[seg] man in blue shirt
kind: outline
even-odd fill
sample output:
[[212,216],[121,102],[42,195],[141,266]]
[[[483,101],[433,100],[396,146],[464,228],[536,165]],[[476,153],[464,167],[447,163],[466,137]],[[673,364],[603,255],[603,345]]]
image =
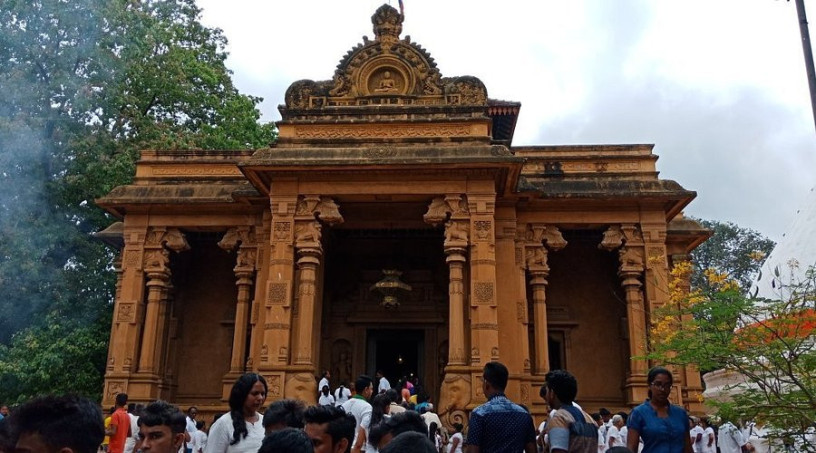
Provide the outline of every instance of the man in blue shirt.
[[520,406],[511,402],[504,394],[509,375],[508,369],[502,364],[498,362],[489,362],[484,366],[483,375],[483,392],[488,399],[486,403],[474,409],[470,416],[468,432],[466,443],[467,453],[517,453],[521,451],[528,453],[535,453],[535,430],[531,414]]

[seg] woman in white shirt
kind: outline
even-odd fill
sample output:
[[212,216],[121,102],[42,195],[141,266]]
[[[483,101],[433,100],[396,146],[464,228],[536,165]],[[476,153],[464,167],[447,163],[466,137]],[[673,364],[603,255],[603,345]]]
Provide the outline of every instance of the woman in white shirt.
[[321,406],[333,406],[335,403],[335,398],[331,395],[330,390],[328,385],[324,385],[321,390],[321,392],[317,403]]
[[263,405],[267,392],[267,383],[263,377],[254,373],[248,373],[241,376],[233,386],[229,400],[230,413],[221,417],[211,426],[206,446],[205,453],[254,453],[258,451],[265,435],[265,431],[262,425],[262,416],[258,411]]

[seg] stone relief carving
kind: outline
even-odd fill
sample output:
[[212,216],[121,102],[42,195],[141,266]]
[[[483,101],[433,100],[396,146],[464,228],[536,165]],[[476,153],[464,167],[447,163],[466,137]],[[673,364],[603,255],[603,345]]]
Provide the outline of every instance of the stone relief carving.
[[624,246],[619,249],[619,259],[622,271],[642,271],[644,267],[642,252],[639,249],[631,247]]
[[468,245],[468,234],[467,227],[458,222],[452,221],[445,222],[445,234],[444,247],[451,247],[456,246],[463,247]]
[[474,282],[474,292],[475,300],[477,304],[492,304],[494,297],[494,286],[492,282]]
[[298,225],[296,229],[296,237],[295,242],[297,247],[316,246],[320,244],[321,238],[321,229],[322,227],[319,222],[313,221],[315,222],[307,222]]
[[446,374],[441,387],[440,398],[438,410],[438,414],[443,417],[444,420],[449,421],[451,412],[462,411],[467,407],[471,400],[471,376],[466,374]]
[[345,340],[336,340],[332,347],[332,365],[331,372],[338,380],[347,386],[352,385],[352,367],[351,344]]
[[448,221],[449,217],[460,217],[469,215],[469,210],[465,196],[451,195],[444,197],[435,197],[428,206],[428,210],[423,216],[423,220],[427,223],[434,225],[438,225]]
[[339,211],[339,207],[332,198],[313,195],[308,195],[300,198],[297,205],[295,213],[298,216],[305,216],[312,215],[324,222],[330,225],[342,223],[343,218]]
[[542,246],[537,246],[533,247],[527,247],[525,262],[528,270],[549,270],[547,261],[548,257],[547,250]]
[[292,398],[303,401],[314,401],[317,394],[317,384],[314,377],[311,373],[298,373],[294,374],[287,374],[285,385],[285,396],[288,398]]
[[619,225],[611,225],[603,234],[603,238],[598,247],[598,248],[603,250],[612,251],[616,249],[622,245],[624,241],[624,235]]

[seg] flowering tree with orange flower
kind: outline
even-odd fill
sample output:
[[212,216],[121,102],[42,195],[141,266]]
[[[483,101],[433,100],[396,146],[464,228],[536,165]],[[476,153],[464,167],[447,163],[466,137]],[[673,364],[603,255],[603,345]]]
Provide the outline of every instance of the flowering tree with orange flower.
[[723,389],[724,397],[705,401],[723,420],[752,420],[764,426],[779,443],[789,443],[796,451],[816,451],[813,439],[816,422],[816,268],[811,267],[803,273],[803,277],[784,283],[776,300],[751,298],[744,295],[739,284],[725,274],[709,269],[703,272],[707,281],[706,289],[689,289],[688,283],[692,268],[689,262],[681,262],[672,269],[670,287],[670,302],[652,311],[649,359],[659,363],[682,366],[695,366],[702,370],[724,369],[739,377]]

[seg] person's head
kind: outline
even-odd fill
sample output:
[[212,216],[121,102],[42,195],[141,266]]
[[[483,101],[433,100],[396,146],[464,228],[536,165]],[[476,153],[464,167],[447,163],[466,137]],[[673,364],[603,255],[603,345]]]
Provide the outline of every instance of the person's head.
[[128,399],[128,395],[125,393],[120,393],[116,395],[115,400],[115,404],[117,408],[122,407],[124,407],[123,408],[127,406]]
[[710,419],[707,417],[700,417],[700,425],[704,428],[706,428],[710,426]]
[[264,439],[257,453],[312,453],[314,450],[310,439],[303,430],[294,428],[285,428],[273,432],[267,435]]
[[489,397],[497,393],[503,393],[506,387],[509,376],[509,372],[505,365],[496,361],[486,363],[483,370],[484,386],[484,392],[485,396]]
[[265,400],[267,389],[267,384],[265,380],[261,375],[254,373],[246,373],[237,379],[231,390],[229,401],[229,406],[232,413],[242,414],[242,416],[253,414],[259,410]]
[[628,414],[626,412],[622,411],[621,411],[616,414],[619,415],[623,418],[622,419],[624,424],[625,424],[628,418]]
[[294,428],[303,428],[303,414],[306,408],[303,402],[295,399],[285,399],[271,403],[266,410],[264,414],[262,423],[267,434],[279,430],[289,427]]
[[176,407],[164,401],[156,401],[146,406],[138,420],[139,436],[142,451],[146,453],[176,453],[184,442],[186,423],[185,415]]
[[438,430],[438,426],[436,422],[431,422],[428,427],[429,438],[432,439],[436,436]]
[[322,377],[326,379],[330,379],[331,375],[329,370],[324,370],[322,374]]
[[618,414],[616,414],[611,417],[612,424],[617,428],[619,428],[623,427],[624,422],[622,417]]
[[388,397],[390,402],[393,403],[399,404],[401,402],[401,398],[399,393],[396,389],[392,388],[385,392],[386,396]]
[[551,370],[545,376],[545,383],[540,390],[540,395],[552,409],[558,409],[563,405],[567,405],[572,404],[577,394],[578,389],[577,380],[572,374],[565,370]]
[[647,376],[647,382],[649,386],[648,394],[649,398],[659,404],[667,402],[673,386],[673,378],[672,373],[667,369],[659,366],[651,368]]
[[405,411],[393,415],[382,423],[371,427],[369,437],[369,442],[380,450],[399,434],[407,432],[415,432],[420,433],[423,437],[427,436],[427,426],[421,416],[416,411]]
[[33,453],[45,452],[54,453],[95,453],[105,434],[102,414],[97,404],[78,396],[45,396],[30,401],[20,406],[4,423],[8,423],[11,443],[15,445],[15,451],[22,453],[28,452]]
[[196,420],[197,414],[198,412],[197,407],[193,406],[192,406],[188,408],[187,412],[187,416],[192,420]]
[[9,409],[7,405],[0,405],[0,414],[1,414],[5,417],[7,417],[9,414]]
[[330,390],[328,385],[324,385],[321,390],[321,393],[325,396],[329,396],[330,394]]
[[592,419],[593,419],[598,426],[600,426],[603,424],[603,420],[601,416],[598,412],[593,412],[595,413],[590,414]]
[[405,432],[396,436],[384,447],[379,451],[382,453],[436,453],[435,446],[424,433],[410,432]]
[[196,422],[196,428],[197,430],[202,431],[205,429],[205,422],[202,420],[200,420]]
[[375,374],[375,378],[379,379],[383,377],[384,376],[382,370],[377,370]]
[[454,430],[456,433],[460,433],[463,431],[464,425],[460,423],[455,423],[451,426],[453,426]]
[[230,415],[233,426],[233,438],[230,444],[233,445],[237,443],[248,435],[246,424],[246,418],[254,416],[262,406],[265,400],[267,392],[267,384],[265,379],[261,375],[254,373],[246,373],[238,378],[232,388],[229,399]]
[[310,406],[304,413],[305,426],[304,431],[311,440],[315,453],[345,453],[350,452],[355,433],[356,421],[353,415],[347,413],[339,407],[327,406]]
[[355,382],[355,392],[366,399],[370,398],[373,391],[372,379],[368,376],[364,375],[360,375]]
[[374,396],[371,402],[372,408],[371,418],[370,421],[370,425],[373,426],[381,422],[390,411],[390,400],[386,394],[382,393]]
[[602,408],[599,409],[599,414],[600,414],[602,418],[604,423],[608,422],[610,419],[612,414],[611,413],[608,409],[602,407]]

